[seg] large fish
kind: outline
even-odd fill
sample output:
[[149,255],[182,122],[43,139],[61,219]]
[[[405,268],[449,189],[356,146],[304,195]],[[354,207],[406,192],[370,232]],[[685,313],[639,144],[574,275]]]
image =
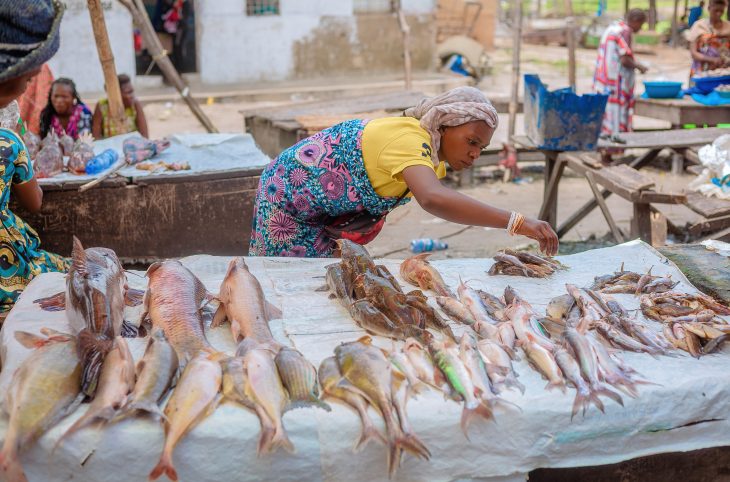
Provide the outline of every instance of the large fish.
[[118,418],[123,418],[138,412],[146,412],[164,418],[164,414],[158,406],[172,386],[173,381],[178,369],[178,360],[174,349],[168,342],[162,330],[157,328],[152,333],[148,341],[145,352],[141,360],[136,365],[137,380],[133,391],[130,395]]
[[222,373],[220,363],[204,353],[193,358],[187,365],[165,408],[165,441],[163,451],[159,461],[149,475],[150,481],[159,478],[164,472],[172,481],[177,481],[178,477],[173,462],[173,452],[177,444],[190,430],[213,412],[217,406],[220,399],[219,391],[221,386]]
[[148,315],[154,327],[162,329],[167,339],[175,349],[181,370],[191,360],[202,352],[212,354],[216,351],[210,344],[205,336],[203,316],[200,309],[213,298],[199,279],[181,263],[175,259],[152,264],[147,271],[149,282],[145,294],[143,319]]
[[346,380],[359,390],[369,403],[378,409],[382,416],[385,423],[389,448],[388,455],[388,462],[389,474],[393,475],[399,465],[401,450],[405,449],[417,456],[427,459],[429,455],[424,451],[420,443],[416,444],[409,435],[403,433],[399,422],[396,418],[395,409],[393,405],[392,381],[393,375],[391,364],[380,349],[372,345],[370,336],[365,336],[354,342],[343,343],[335,348],[335,355],[340,372]]
[[571,415],[571,419],[582,409],[584,416],[586,409],[592,401],[601,412],[605,411],[603,404],[582,376],[580,367],[578,363],[566,349],[562,347],[557,347],[554,353],[555,359],[562,373],[567,380],[572,383],[576,390],[576,395],[573,405]]
[[118,336],[114,341],[114,346],[108,353],[104,361],[99,379],[97,393],[87,410],[64,434],[59,440],[57,444],[81,429],[96,424],[104,424],[112,420],[126,401],[128,395],[134,387],[135,379],[135,367],[133,359],[125,339]]
[[77,355],[75,336],[55,335],[46,340],[40,337],[26,333],[16,332],[16,338],[27,347],[39,346],[20,366],[13,375],[4,400],[3,410],[10,416],[3,446],[0,452],[0,473],[6,481],[23,482],[27,480],[18,455],[62,418],[74,410],[85,396],[80,391],[82,368]]
[[349,310],[352,317],[357,324],[359,326],[370,334],[398,339],[405,339],[410,336],[419,338],[424,331],[416,325],[397,325],[373,304],[369,300],[363,299],[355,302],[350,306]]
[[317,379],[317,375],[315,367],[297,350],[287,347],[282,347],[277,354],[275,358],[275,363],[281,380],[288,393],[290,402],[288,408],[293,408],[315,406],[330,412],[331,409],[328,405],[320,400]]
[[257,278],[251,274],[242,256],[231,260],[220,290],[219,298],[221,303],[214,318],[213,326],[217,326],[226,319],[230,320],[231,330],[235,342],[238,343],[245,338],[252,338],[261,343],[275,341],[268,325],[270,319],[282,317],[281,311],[266,301],[262,288]]
[[438,271],[428,262],[428,258],[432,253],[422,253],[411,257],[403,261],[400,266],[400,273],[402,277],[410,283],[415,285],[424,290],[432,290],[441,296],[447,296],[456,298],[448,287]]
[[139,304],[140,291],[129,289],[123,267],[113,250],[105,248],[92,248],[84,249],[78,238],[73,237],[72,263],[66,278],[66,291],[64,296],[60,294],[34,301],[46,311],[56,311],[65,309],[68,321],[77,338],[79,355],[83,366],[82,391],[92,398],[96,390],[99,373],[106,354],[112,347],[114,338],[118,336],[135,337],[140,331],[135,325],[124,320],[124,306]]
[[353,447],[354,453],[362,450],[369,441],[377,441],[383,444],[387,443],[385,437],[378,431],[368,413],[368,401],[353,387],[347,381],[343,380],[335,357],[329,357],[322,361],[318,370],[318,378],[324,394],[323,398],[339,401],[357,412],[361,421],[361,433]]

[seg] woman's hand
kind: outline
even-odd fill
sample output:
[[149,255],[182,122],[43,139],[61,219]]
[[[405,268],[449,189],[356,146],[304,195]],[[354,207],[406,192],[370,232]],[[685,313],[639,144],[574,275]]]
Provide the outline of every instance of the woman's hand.
[[519,230],[516,234],[522,235],[535,240],[538,241],[541,251],[547,255],[550,256],[557,254],[559,243],[558,236],[550,225],[549,223],[535,219],[526,218]]

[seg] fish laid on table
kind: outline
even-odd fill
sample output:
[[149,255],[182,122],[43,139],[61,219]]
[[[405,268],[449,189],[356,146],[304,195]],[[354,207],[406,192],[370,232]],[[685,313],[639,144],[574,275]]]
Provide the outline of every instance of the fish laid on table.
[[114,346],[108,353],[104,360],[99,378],[96,395],[86,411],[64,434],[59,440],[57,446],[65,439],[83,428],[96,424],[106,424],[116,416],[119,410],[124,404],[135,383],[135,367],[133,359],[125,339],[118,336],[114,341]]
[[335,348],[335,356],[339,370],[345,380],[358,389],[371,405],[377,409],[382,416],[386,427],[386,435],[389,447],[388,454],[388,469],[391,476],[395,473],[400,462],[401,450],[405,450],[420,458],[428,459],[430,455],[425,447],[415,435],[404,433],[402,426],[396,415],[396,410],[393,404],[393,380],[394,374],[390,362],[381,350],[371,344],[371,337],[365,336],[354,342],[343,343]]
[[344,278],[344,272],[341,265],[338,263],[327,266],[326,271],[326,276],[327,286],[332,293],[330,296],[333,296],[338,299],[343,306],[347,308],[353,302],[351,290],[351,283],[349,287]]
[[466,325],[473,325],[476,321],[474,317],[465,305],[460,301],[450,297],[438,296],[436,298],[437,303],[448,317],[449,317],[453,320]]
[[282,415],[289,403],[287,392],[281,381],[274,358],[275,354],[269,347],[254,347],[242,354],[247,384],[245,388],[245,395],[256,404],[262,427],[258,448],[258,454],[266,454],[282,448],[292,453],[296,450],[289,439],[283,424]]
[[166,338],[175,350],[181,370],[191,360],[201,353],[213,354],[217,351],[212,347],[205,336],[204,324],[201,308],[213,298],[199,279],[179,261],[175,260],[153,263],[147,270],[149,281],[144,300],[144,311],[142,319],[149,315],[153,326],[163,330]]
[[209,355],[202,353],[192,358],[186,366],[165,408],[165,442],[160,459],[149,475],[150,480],[157,480],[163,473],[172,480],[177,481],[178,476],[173,463],[173,451],[181,439],[195,426],[213,412],[219,403],[222,372],[220,363]]
[[361,433],[353,447],[353,451],[357,452],[361,450],[371,441],[376,441],[386,445],[387,441],[374,425],[368,413],[368,402],[363,396],[359,394],[357,389],[342,379],[342,375],[339,370],[335,357],[328,357],[322,361],[318,370],[318,378],[326,399],[338,401],[356,411],[361,421]]
[[46,339],[27,333],[16,332],[16,339],[28,348],[37,347],[33,353],[23,362],[13,375],[3,399],[3,409],[10,416],[3,446],[0,452],[0,473],[6,481],[23,482],[27,481],[20,459],[20,453],[24,450],[60,420],[75,409],[85,396],[80,390],[82,368],[77,353],[76,340],[74,336],[57,334]]
[[442,296],[455,297],[447,285],[438,271],[428,262],[428,258],[432,253],[422,253],[417,255],[410,257],[403,261],[400,266],[400,273],[403,279],[423,290],[431,290]]
[[606,275],[595,277],[591,289],[608,294],[621,294],[619,293],[639,295],[643,293],[655,293],[666,292],[671,290],[680,282],[671,280],[671,277],[663,277],[651,275],[652,267],[644,275],[634,272],[624,270],[623,265],[620,269],[612,275]]
[[415,325],[397,325],[387,316],[372,303],[368,299],[363,299],[354,302],[350,307],[350,313],[356,324],[370,334],[397,339],[405,339],[412,336],[420,337],[423,330],[419,327]]
[[587,407],[592,403],[602,412],[606,411],[603,404],[596,394],[582,377],[580,366],[570,353],[564,348],[558,347],[554,353],[557,364],[567,381],[571,383],[576,390],[576,395],[571,414],[571,419],[582,409],[584,415]]
[[498,389],[502,387],[510,388],[515,387],[524,394],[526,388],[517,379],[517,374],[514,370],[512,363],[512,356],[504,348],[501,344],[493,340],[487,339],[478,340],[477,346],[486,364],[487,372],[493,386]]
[[118,420],[139,412],[157,415],[161,418],[165,418],[159,404],[171,388],[178,369],[178,361],[176,353],[165,337],[163,330],[157,329],[151,333],[143,358],[136,364],[136,372],[137,378],[134,388],[120,414]]
[[551,258],[525,252],[520,252],[506,249],[494,256],[495,262],[487,273],[490,275],[502,275],[521,276],[537,278],[544,278],[550,276],[557,270],[568,269],[565,265]]
[[124,320],[125,305],[139,304],[140,291],[129,289],[123,267],[115,253],[111,249],[97,247],[84,249],[78,238],[73,237],[72,264],[66,277],[66,290],[65,295],[60,294],[34,301],[46,310],[53,311],[65,309],[68,321],[73,331],[78,334],[77,343],[83,367],[82,390],[86,395],[93,397],[96,389],[99,373],[106,354],[112,348],[114,337],[119,336],[134,337],[144,332],[131,323]]
[[469,372],[477,394],[478,398],[492,410],[498,404],[510,404],[495,394],[495,389],[488,374],[488,370],[483,358],[478,348],[476,337],[471,333],[465,332],[461,339],[459,347],[459,353],[461,360]]
[[275,358],[275,363],[281,380],[288,393],[290,402],[288,408],[296,408],[300,407],[315,406],[330,412],[330,407],[319,399],[319,388],[317,382],[317,375],[315,367],[297,350],[287,347],[282,347],[279,351]]
[[270,319],[282,317],[280,310],[266,301],[262,288],[257,278],[250,272],[243,257],[236,257],[229,262],[228,269],[220,289],[219,297],[220,305],[214,319],[212,326],[217,326],[226,319],[230,321],[231,331],[236,344],[245,338],[252,338],[259,342],[270,342],[274,340],[268,324]]

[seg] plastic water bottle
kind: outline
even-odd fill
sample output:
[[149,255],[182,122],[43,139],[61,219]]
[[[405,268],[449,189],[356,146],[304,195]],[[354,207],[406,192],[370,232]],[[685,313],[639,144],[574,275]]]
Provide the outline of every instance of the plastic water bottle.
[[425,238],[420,239],[415,239],[411,241],[410,248],[413,253],[419,253],[446,249],[448,248],[448,244],[437,239]]
[[85,172],[90,175],[95,175],[109,168],[118,161],[119,155],[114,149],[107,149],[90,160],[86,165]]

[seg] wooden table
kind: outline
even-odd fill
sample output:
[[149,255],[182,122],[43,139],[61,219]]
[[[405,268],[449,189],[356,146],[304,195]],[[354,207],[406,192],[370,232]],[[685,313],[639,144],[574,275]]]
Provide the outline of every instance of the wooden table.
[[730,105],[714,106],[709,106],[698,103],[690,97],[684,97],[680,99],[646,99],[640,97],[636,99],[634,114],[669,121],[674,129],[687,124],[714,126],[724,123],[730,123]]
[[[643,148],[649,150],[628,165],[635,169],[641,169],[653,161],[662,149],[667,148],[682,151],[690,147],[708,144],[721,135],[730,133],[730,129],[724,128],[708,128],[700,129],[622,133],[620,136],[624,143],[609,142],[605,140],[599,140],[598,148]],[[600,205],[597,199],[592,199],[582,206],[561,225],[557,226],[557,197],[559,183],[568,162],[557,162],[561,151],[550,151],[540,150],[545,158],[545,184],[543,202],[538,218],[547,221],[555,228],[559,237],[563,236],[594,209]],[[538,150],[534,143],[525,136],[515,136],[511,139],[518,147]],[[642,208],[640,213],[634,213],[641,218],[638,235],[646,237],[647,216],[646,209]],[[600,194],[604,200],[613,193],[605,188]]]

